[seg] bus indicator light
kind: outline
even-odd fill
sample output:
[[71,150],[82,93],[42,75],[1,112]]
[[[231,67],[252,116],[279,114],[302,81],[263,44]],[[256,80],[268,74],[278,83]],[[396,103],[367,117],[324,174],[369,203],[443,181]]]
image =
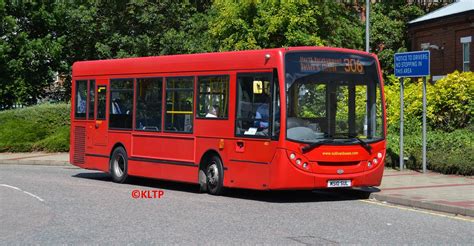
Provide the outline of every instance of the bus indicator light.
[[219,150],[223,150],[224,148],[224,139],[220,139],[219,144]]

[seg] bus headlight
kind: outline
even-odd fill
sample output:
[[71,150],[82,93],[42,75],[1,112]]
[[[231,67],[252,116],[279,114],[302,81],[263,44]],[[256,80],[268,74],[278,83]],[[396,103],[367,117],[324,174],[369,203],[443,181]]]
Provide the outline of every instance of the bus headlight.
[[299,153],[297,153],[288,150],[287,152],[287,156],[292,165],[293,165],[300,169],[301,170],[307,171],[311,171],[311,167],[309,162],[304,156]]

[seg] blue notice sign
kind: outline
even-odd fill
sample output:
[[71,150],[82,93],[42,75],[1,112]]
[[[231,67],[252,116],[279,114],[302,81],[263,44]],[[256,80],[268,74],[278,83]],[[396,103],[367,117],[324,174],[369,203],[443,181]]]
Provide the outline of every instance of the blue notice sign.
[[430,75],[430,51],[417,51],[415,52],[411,52],[399,53],[395,54],[394,58],[395,68],[395,77],[422,77]]

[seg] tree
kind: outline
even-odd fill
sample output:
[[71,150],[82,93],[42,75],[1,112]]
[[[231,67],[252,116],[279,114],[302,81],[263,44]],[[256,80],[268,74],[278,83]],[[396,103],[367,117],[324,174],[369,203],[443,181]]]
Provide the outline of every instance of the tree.
[[53,6],[48,4],[31,2],[24,3],[6,2],[0,1],[0,8],[2,25],[0,47],[0,62],[1,66],[0,85],[0,105],[7,108],[18,102],[29,105],[34,103],[45,94],[44,87],[53,82],[54,74],[54,69],[61,61],[60,57],[64,41],[61,37],[58,37],[54,31],[57,22],[56,13]]
[[371,21],[370,32],[371,51],[376,53],[379,57],[384,74],[386,76],[393,73],[393,58],[395,53],[406,51],[408,47],[406,42],[407,38],[407,23],[415,18],[424,14],[424,11],[416,5],[408,4],[405,1],[398,0],[379,2],[371,7]]

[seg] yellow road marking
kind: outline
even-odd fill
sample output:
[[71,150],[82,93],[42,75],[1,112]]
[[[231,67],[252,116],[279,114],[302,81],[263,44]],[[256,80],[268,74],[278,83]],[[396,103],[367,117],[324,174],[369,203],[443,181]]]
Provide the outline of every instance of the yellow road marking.
[[454,215],[451,215],[433,212],[426,211],[424,210],[411,208],[402,206],[403,205],[396,205],[388,204],[376,201],[364,200],[358,200],[358,201],[371,204],[387,207],[394,208],[402,210],[409,211],[417,212],[432,215],[442,217],[454,219],[464,221],[470,222],[474,222],[474,219],[473,219],[466,217],[462,217]]

